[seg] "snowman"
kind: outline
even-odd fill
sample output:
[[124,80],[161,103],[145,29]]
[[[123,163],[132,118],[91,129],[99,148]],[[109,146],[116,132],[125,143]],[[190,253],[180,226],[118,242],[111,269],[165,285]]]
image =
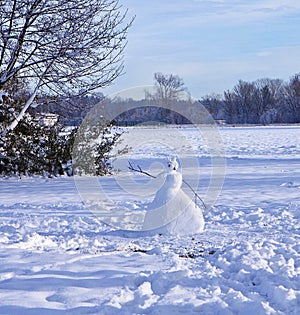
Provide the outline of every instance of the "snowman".
[[204,227],[204,220],[202,211],[181,188],[182,184],[182,175],[179,169],[179,165],[176,158],[170,158],[167,163],[167,170],[158,175],[158,180],[162,183],[161,186],[156,193],[153,200],[149,205],[145,217],[143,228],[145,230],[151,230],[156,233],[167,234],[177,234],[182,235],[199,233],[203,231]]

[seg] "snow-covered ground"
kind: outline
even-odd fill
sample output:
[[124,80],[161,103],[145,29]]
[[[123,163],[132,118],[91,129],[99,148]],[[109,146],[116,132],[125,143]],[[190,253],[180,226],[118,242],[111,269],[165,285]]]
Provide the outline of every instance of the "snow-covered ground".
[[[219,131],[224,143],[225,165],[215,165],[205,134],[193,128],[129,128],[123,140],[131,145],[130,161],[155,174],[162,168],[162,161],[169,152],[178,156],[183,167],[183,177],[195,187],[194,179],[200,180],[196,191],[205,199],[205,194],[210,194],[208,187],[214,184],[219,195],[213,208],[204,212],[206,224],[203,234],[186,236],[160,235],[138,237],[133,234],[113,231],[86,208],[79,195],[73,178],[44,179],[40,178],[0,179],[0,314],[131,314],[229,314],[300,314],[300,126],[278,126],[272,127],[221,127]],[[123,158],[119,164],[121,171],[115,178],[100,178],[101,185],[115,203],[133,211],[139,211],[144,203],[151,201],[151,195],[144,196],[141,192],[150,179],[143,175],[127,173]],[[176,145],[174,140],[167,144],[175,129],[185,136]],[[122,177],[134,179],[125,185]],[[211,172],[215,166],[218,172]],[[221,179],[215,182],[212,177]]]

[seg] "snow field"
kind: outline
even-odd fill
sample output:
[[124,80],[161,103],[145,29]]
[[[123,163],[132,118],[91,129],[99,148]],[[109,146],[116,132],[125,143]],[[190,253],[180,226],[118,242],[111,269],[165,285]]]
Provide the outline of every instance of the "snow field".
[[[210,211],[204,212],[205,228],[204,233],[187,236],[161,235],[138,237],[119,231],[114,231],[86,209],[79,196],[72,178],[43,179],[39,178],[0,179],[0,314],[177,314],[298,314],[300,309],[300,136],[300,127],[282,127],[224,128],[220,131],[226,147],[226,175],[224,185],[216,204]],[[210,175],[209,154],[197,139],[197,131],[182,128],[187,139],[186,146],[179,154],[182,158],[189,159],[187,147],[198,150],[200,181],[197,192],[202,196],[206,193]],[[145,200],[120,192],[109,178],[102,178],[107,189],[111,188],[113,198],[117,203],[135,211],[141,209]],[[164,151],[154,145],[150,153],[140,148],[134,153],[135,161],[145,167],[164,158]],[[186,180],[192,180],[194,170],[186,169]],[[170,129],[158,130],[167,135]],[[144,180],[134,174],[141,185]]]

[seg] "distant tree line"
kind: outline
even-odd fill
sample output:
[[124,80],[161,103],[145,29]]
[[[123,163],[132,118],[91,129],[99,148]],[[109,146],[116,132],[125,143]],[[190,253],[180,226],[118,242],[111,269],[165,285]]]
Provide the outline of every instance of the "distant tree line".
[[[159,125],[166,124],[191,124],[191,121],[184,116],[180,114],[176,110],[176,108],[181,107],[192,110],[193,105],[192,103],[188,104],[184,101],[174,101],[172,106],[173,110],[167,108],[161,107],[154,102],[153,104],[149,104],[149,102],[145,100],[140,100],[128,99],[117,102],[117,106],[120,108],[124,108],[123,112],[115,118],[115,123],[120,126],[133,126],[141,124]],[[133,105],[136,108],[127,110],[127,104],[128,108]]]
[[201,102],[215,119],[222,119],[231,124],[262,124],[285,123],[300,123],[300,74],[296,74],[290,78],[289,83],[279,79],[259,79],[253,82],[249,82],[240,80],[231,91],[225,91],[223,96],[214,94],[201,98]]
[[[297,74],[290,78],[289,83],[279,79],[259,79],[253,82],[249,82],[241,80],[230,90],[226,91],[221,95],[214,94],[208,95],[196,101],[191,98],[186,98],[187,90],[184,86],[183,80],[176,75],[168,74],[154,73],[154,94],[146,91],[144,100],[134,100],[132,99],[118,100],[118,108],[124,107],[124,111],[116,119],[118,124],[123,125],[133,125],[147,122],[173,124],[189,124],[191,122],[178,112],[192,113],[196,106],[203,105],[210,114],[216,120],[222,120],[229,124],[262,124],[285,123],[300,123],[300,74]],[[126,108],[130,108],[131,104],[136,108],[126,111]],[[202,121],[198,119],[199,123],[208,121],[204,117]],[[165,104],[169,105],[170,109],[164,108]]]
[[30,107],[28,111],[31,115],[36,116],[42,113],[52,113],[58,116],[61,123],[66,126],[79,126],[87,114],[93,107],[104,99],[104,95],[101,93],[93,93],[88,95],[80,96],[71,96],[66,100],[58,100],[48,95],[44,95],[36,99],[38,106],[34,107]]
[[[171,74],[163,74],[158,72],[154,74],[154,87],[153,91],[145,90],[145,98],[141,100],[135,100],[130,98],[126,99],[118,99],[114,101],[114,106],[117,106],[121,114],[115,118],[117,124],[120,125],[127,126],[141,124],[190,124],[192,123],[188,117],[192,117],[196,105],[200,103],[191,99],[188,93],[182,78],[177,75]],[[201,118],[199,116],[199,123],[205,123],[207,116],[204,112]]]

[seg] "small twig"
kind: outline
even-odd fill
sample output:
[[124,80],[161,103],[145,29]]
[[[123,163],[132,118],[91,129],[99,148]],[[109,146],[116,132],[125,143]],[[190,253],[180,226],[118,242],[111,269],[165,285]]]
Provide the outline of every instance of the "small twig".
[[129,170],[141,173],[148,176],[152,178],[156,178],[156,177],[147,172],[143,171],[141,167],[138,165],[137,164],[138,169],[135,169],[131,163],[129,161]]
[[[142,170],[142,168],[138,165],[137,164],[137,169],[133,167],[133,165],[129,162],[128,161],[129,165],[128,169],[132,171],[140,173],[148,176],[152,178],[156,178],[158,177],[154,176],[151,174]],[[192,187],[190,184],[188,184],[183,178],[183,183],[187,185],[191,190],[194,193],[195,197],[195,204],[197,204],[196,201],[197,197],[200,200],[205,210],[207,210],[207,206],[206,205],[202,199],[196,192]]]
[[202,199],[196,192],[192,187],[190,184],[188,184],[184,179],[182,180],[184,184],[185,184],[191,189],[195,196],[195,201],[197,197],[201,202],[205,210],[207,210],[207,206],[206,205]]

